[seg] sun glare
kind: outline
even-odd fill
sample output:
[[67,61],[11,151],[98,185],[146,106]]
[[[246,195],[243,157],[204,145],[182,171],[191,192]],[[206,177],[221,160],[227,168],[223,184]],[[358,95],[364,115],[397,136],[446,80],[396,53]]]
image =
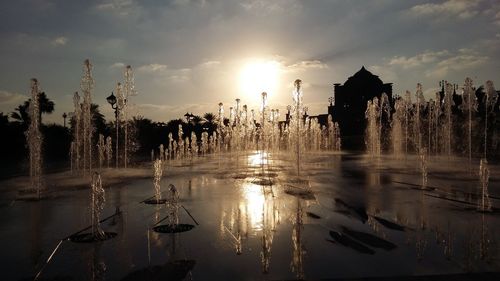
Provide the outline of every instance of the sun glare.
[[246,64],[241,71],[240,76],[240,86],[241,90],[246,96],[251,97],[260,97],[261,92],[267,92],[269,95],[275,92],[278,85],[279,73],[279,63],[275,61],[253,61]]

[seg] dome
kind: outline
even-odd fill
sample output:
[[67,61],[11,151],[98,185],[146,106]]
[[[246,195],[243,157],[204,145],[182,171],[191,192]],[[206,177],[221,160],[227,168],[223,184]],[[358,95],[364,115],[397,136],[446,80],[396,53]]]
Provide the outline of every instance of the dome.
[[382,86],[383,84],[382,80],[376,75],[373,74],[369,71],[363,66],[362,67],[362,68],[352,76],[348,78],[346,82],[344,84],[345,86],[354,85],[377,85]]

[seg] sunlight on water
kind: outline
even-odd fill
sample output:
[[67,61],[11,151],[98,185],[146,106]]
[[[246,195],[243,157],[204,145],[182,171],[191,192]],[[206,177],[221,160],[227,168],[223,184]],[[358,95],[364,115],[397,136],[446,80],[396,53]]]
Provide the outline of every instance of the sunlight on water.
[[259,166],[267,163],[268,159],[268,153],[266,152],[255,152],[257,153],[248,156],[248,162],[250,166]]
[[251,229],[258,230],[258,231],[262,230],[263,215],[263,211],[265,200],[264,194],[261,186],[250,183],[244,183],[242,186],[243,201],[240,202],[240,209],[246,210],[247,214],[250,224]]

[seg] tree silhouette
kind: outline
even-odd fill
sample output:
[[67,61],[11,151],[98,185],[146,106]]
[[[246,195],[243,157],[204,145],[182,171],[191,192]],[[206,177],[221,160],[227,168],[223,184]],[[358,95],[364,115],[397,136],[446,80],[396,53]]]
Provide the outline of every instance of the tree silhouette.
[[[16,120],[26,125],[30,122],[29,115],[29,107],[32,99],[28,99],[27,101],[15,108],[15,111],[11,113],[11,117]],[[55,107],[54,102],[47,98],[45,92],[41,92],[39,95],[40,112],[38,118],[41,125],[42,123],[42,114],[50,114],[54,111]]]
[[211,124],[213,124],[214,123],[216,119],[214,114],[212,113],[205,113],[203,116],[203,117],[205,120],[205,122],[207,122]]

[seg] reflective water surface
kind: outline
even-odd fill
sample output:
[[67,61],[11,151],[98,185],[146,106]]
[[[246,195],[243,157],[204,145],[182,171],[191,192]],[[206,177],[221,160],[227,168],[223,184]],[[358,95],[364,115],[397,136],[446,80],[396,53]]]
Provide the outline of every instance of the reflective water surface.
[[[170,183],[176,185],[180,198],[178,213],[179,223],[196,225],[192,230],[174,234],[156,233],[151,228],[170,213],[166,205],[148,205],[140,202],[154,195],[152,179],[136,179],[124,184],[110,185],[102,178],[106,201],[101,217],[106,217],[120,210],[121,214],[103,223],[103,230],[119,233],[114,239],[96,243],[63,243],[41,275],[41,279],[66,278],[73,280],[211,280],[310,279],[352,277],[391,276],[496,271],[500,270],[498,235],[499,229],[500,188],[497,165],[491,165],[490,194],[494,210],[490,213],[477,212],[478,179],[474,173],[461,172],[460,160],[430,159],[428,189],[420,189],[421,177],[416,159],[395,161],[387,157],[377,160],[360,155],[323,153],[309,155],[301,168],[304,174],[302,182],[295,179],[292,159],[280,154],[253,152],[209,157],[167,163],[161,184],[164,191]],[[61,189],[54,198],[38,201],[13,201],[17,195],[6,187],[1,191],[0,260],[3,274],[8,280],[31,279],[42,266],[60,240],[90,224],[89,189]]]

